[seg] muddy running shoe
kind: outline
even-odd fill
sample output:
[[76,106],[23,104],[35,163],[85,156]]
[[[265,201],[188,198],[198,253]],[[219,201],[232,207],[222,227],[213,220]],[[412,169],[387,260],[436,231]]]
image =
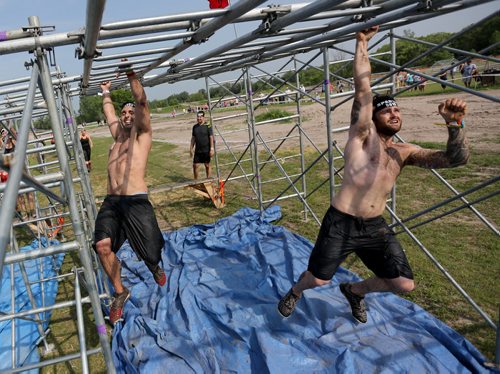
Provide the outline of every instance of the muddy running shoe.
[[288,292],[280,301],[278,305],[278,310],[281,315],[286,318],[287,318],[291,315],[295,308],[296,304],[300,298],[300,296],[296,296],[292,291],[292,287]]
[[366,323],[367,321],[366,304],[365,306],[364,298],[355,294],[351,291],[351,284],[347,283],[343,283],[339,285],[341,293],[345,296],[351,307],[352,314],[355,319],[356,320],[361,323]]
[[115,293],[112,301],[109,314],[109,318],[112,324],[114,324],[122,319],[123,309],[126,302],[130,297],[130,293],[128,289],[124,287],[124,291],[122,293],[118,294]]
[[156,283],[161,287],[165,285],[166,283],[167,278],[165,273],[163,269],[158,265],[157,265],[155,269],[152,272],[154,278]]

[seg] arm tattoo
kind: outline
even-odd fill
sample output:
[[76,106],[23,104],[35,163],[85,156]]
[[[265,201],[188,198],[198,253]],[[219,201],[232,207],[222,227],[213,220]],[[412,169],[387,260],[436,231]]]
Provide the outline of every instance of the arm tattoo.
[[359,113],[361,108],[361,104],[358,98],[354,98],[353,104],[351,112],[351,125],[352,125],[358,122],[359,118]]
[[461,165],[466,164],[470,156],[470,152],[464,130],[455,128],[448,128],[449,136],[447,144],[446,155],[449,161],[451,167],[457,166]]
[[421,149],[410,156],[407,161],[407,165],[413,165],[425,168],[450,168],[466,164],[469,158],[470,154],[467,140],[465,136],[465,132],[461,129],[453,128],[448,128],[449,135],[446,151],[438,151],[427,149]]

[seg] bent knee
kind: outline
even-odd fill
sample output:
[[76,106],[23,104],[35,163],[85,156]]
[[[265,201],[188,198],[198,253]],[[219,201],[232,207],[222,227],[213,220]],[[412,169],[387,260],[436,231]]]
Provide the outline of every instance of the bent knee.
[[112,252],[111,244],[111,240],[110,238],[106,238],[99,241],[95,244],[95,251],[100,255],[107,255]]
[[401,277],[397,279],[397,281],[393,283],[394,289],[395,287],[395,292],[400,293],[408,293],[414,290],[415,288],[415,283],[413,279],[410,279]]
[[332,281],[328,280],[324,280],[314,277],[313,279],[313,283],[315,287],[320,287],[328,284]]

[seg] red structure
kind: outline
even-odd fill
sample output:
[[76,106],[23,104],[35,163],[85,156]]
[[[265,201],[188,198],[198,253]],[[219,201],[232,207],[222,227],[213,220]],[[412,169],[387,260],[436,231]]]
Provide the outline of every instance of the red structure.
[[228,5],[229,7],[229,0],[208,0],[210,9],[219,9],[226,8]]

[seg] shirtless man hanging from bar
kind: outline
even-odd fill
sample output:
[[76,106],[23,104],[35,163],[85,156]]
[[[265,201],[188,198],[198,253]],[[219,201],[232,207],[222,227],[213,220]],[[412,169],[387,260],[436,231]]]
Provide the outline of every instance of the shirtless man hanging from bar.
[[397,102],[390,96],[373,96],[370,85],[371,69],[368,53],[368,41],[378,32],[378,26],[356,33],[356,48],[354,60],[354,78],[355,92],[348,140],[345,149],[344,180],[323,220],[316,243],[311,253],[307,270],[301,274],[298,281],[279,302],[278,309],[282,316],[287,317],[291,315],[304,290],[328,284],[339,266],[353,251],[375,275],[360,282],[340,284],[340,290],[350,304],[353,317],[360,323],[367,323],[367,316],[364,295],[374,292],[388,292],[405,293],[414,290],[413,273],[402,248],[382,216],[385,209],[387,197],[403,167],[409,165],[427,168],[449,168],[465,164],[470,156],[465,136],[463,119],[466,109],[466,103],[458,99],[449,99],[439,105],[438,110],[448,126],[448,140],[446,150],[425,149],[409,143],[394,143],[393,136],[401,129],[402,119]]

